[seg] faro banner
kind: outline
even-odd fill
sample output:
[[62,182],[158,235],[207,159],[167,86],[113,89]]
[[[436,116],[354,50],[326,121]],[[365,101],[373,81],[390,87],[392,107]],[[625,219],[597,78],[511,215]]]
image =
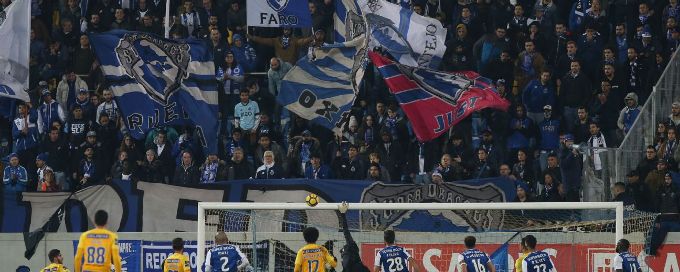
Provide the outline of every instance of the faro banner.
[[[140,266],[141,250],[141,240],[119,240],[118,243],[120,254],[122,261],[122,272],[130,272],[139,271]],[[74,239],[73,243],[74,255],[75,255],[79,241]]]

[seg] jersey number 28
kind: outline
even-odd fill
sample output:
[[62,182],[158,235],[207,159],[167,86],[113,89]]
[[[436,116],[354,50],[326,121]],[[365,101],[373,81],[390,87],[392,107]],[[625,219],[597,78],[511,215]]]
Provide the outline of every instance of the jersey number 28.
[[387,259],[389,272],[403,271],[404,269],[404,262],[402,258],[398,257],[395,258]]

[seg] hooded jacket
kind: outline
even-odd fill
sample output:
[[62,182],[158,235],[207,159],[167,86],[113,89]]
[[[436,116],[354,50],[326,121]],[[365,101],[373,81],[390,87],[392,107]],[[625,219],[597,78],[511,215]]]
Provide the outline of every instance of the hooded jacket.
[[630,99],[634,101],[634,105],[631,107],[626,106],[620,111],[617,123],[618,127],[626,133],[629,131],[640,112],[640,108],[638,104],[638,96],[634,93],[631,92],[626,95],[625,100],[629,100]]

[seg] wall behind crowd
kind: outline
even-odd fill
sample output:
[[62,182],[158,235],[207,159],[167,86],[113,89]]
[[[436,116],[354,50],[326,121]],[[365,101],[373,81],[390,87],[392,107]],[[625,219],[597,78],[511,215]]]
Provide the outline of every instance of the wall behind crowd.
[[[129,138],[117,102],[104,81],[87,35],[115,29],[164,34],[165,1],[149,0],[37,1],[32,7],[30,104],[20,105],[15,101],[1,101],[4,118],[0,117],[5,190],[51,191],[70,190],[113,179],[130,179],[172,184],[194,184],[238,179],[303,177],[313,179],[347,179],[410,183],[445,182],[509,175],[526,194],[520,201],[580,201],[581,183],[582,153],[572,151],[571,143],[583,143],[588,147],[616,147],[630,128],[670,57],[680,43],[680,7],[676,1],[521,0],[467,1],[392,1],[425,16],[436,18],[448,29],[447,48],[440,70],[473,70],[492,80],[502,97],[513,103],[508,111],[485,110],[472,115],[440,138],[421,144],[415,138],[409,122],[375,70],[368,69],[349,123],[340,136],[289,113],[276,102],[281,80],[295,62],[316,47],[332,42],[334,0],[308,1],[314,27],[297,29],[246,27],[246,1],[234,0],[170,1],[170,37],[178,40],[190,38],[203,39],[212,48],[220,94],[220,146],[218,154],[202,154],[191,126],[165,127],[149,132],[144,140]],[[662,130],[662,140],[653,149],[671,170],[677,169],[674,135]],[[646,183],[649,170],[639,177],[654,193],[677,189],[663,187],[663,173]],[[673,129],[680,121],[680,108],[666,124]],[[600,159],[586,160],[596,172],[602,168]],[[658,203],[649,208],[658,210],[665,203]],[[12,1],[2,0],[3,9]]]

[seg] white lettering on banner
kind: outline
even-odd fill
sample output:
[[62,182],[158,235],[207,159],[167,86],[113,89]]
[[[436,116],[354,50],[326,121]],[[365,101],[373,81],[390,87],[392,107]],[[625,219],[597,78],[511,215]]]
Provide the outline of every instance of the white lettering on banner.
[[680,272],[680,267],[678,264],[678,260],[675,253],[668,253],[666,256],[666,260],[663,271],[668,272],[672,271],[675,272]]
[[451,272],[456,272],[460,271],[462,272],[462,270],[460,270],[460,267],[457,262],[459,254],[460,253],[455,253],[451,255],[451,257],[448,271]]
[[162,269],[162,262],[167,258],[168,254],[166,253],[147,253],[145,257],[145,269]]
[[118,244],[120,253],[127,253],[132,252],[132,244],[130,243],[120,243]]
[[423,256],[423,265],[425,269],[425,271],[432,272],[439,272],[439,270],[432,263],[431,259],[434,255],[435,256],[439,258],[441,255],[441,250],[434,248],[435,249],[431,249],[427,250]]
[[262,12],[261,14],[260,12],[260,24],[263,25],[296,25],[298,22],[298,17],[293,15],[286,15],[271,13],[266,13]]

